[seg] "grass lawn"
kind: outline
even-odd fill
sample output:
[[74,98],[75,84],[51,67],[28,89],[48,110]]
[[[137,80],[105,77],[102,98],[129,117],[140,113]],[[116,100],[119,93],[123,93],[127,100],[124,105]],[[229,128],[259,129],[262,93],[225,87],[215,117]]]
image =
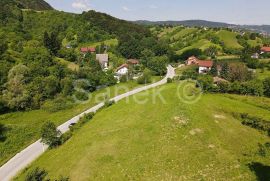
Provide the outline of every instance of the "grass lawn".
[[270,71],[266,69],[265,68],[262,72],[262,69],[256,69],[256,77],[257,75],[258,79],[263,80],[267,78],[270,78]]
[[208,40],[204,39],[203,39],[199,40],[199,41],[195,43],[190,46],[184,48],[176,52],[179,55],[181,55],[184,51],[195,48],[201,49],[203,51],[211,46],[215,46],[220,49],[222,48],[220,46],[213,43]]
[[217,35],[224,43],[227,48],[234,48],[239,49],[243,48],[238,42],[236,38],[237,33],[236,35],[236,33],[225,30],[220,30],[222,31],[217,32]]
[[[91,98],[89,101],[83,104],[76,104],[71,108],[52,113],[45,110],[37,110],[25,112],[17,112],[4,114],[0,115],[0,124],[4,124],[8,128],[8,132],[6,134],[7,139],[3,142],[0,142],[0,165],[4,164],[7,161],[18,152],[32,143],[36,141],[39,137],[41,127],[44,122],[49,120],[54,122],[55,124],[59,125],[82,112],[90,108],[100,102],[104,101],[105,95],[109,95],[106,97],[113,97],[116,95],[118,95],[144,85],[139,85],[134,81],[132,81],[127,83],[123,83],[110,87],[95,92],[90,94]],[[159,78],[153,77],[153,82],[161,79]]]
[[78,45],[81,47],[93,47],[100,46],[103,42],[105,45],[112,46],[117,46],[118,44],[118,40],[116,39],[111,39],[107,40],[101,42],[89,43],[85,43]]
[[261,39],[260,38],[256,38],[256,40],[248,40],[247,42],[250,46],[254,47],[258,46],[262,46],[263,44]]
[[218,57],[217,55],[217,60],[233,60],[231,61],[236,60],[238,61],[240,58],[240,56],[236,55],[219,55]]
[[180,40],[182,40],[180,39],[187,35],[191,34],[197,31],[197,28],[186,28],[184,29],[183,29],[175,33],[170,39],[173,40],[177,40],[175,41]]
[[70,62],[62,58],[57,58],[55,59],[64,65],[66,65],[70,70],[75,71],[79,70],[79,65],[72,62]]
[[[70,177],[70,180],[189,180],[256,180],[256,173],[269,174],[270,158],[261,157],[254,153],[258,151],[258,143],[264,143],[270,140],[267,136],[254,129],[242,125],[240,121],[233,117],[231,113],[248,113],[253,116],[258,116],[270,121],[270,110],[260,106],[260,102],[251,97],[251,101],[242,102],[242,98],[250,99],[249,97],[205,94],[194,104],[186,104],[177,96],[183,86],[178,89],[178,84],[173,83],[154,90],[159,90],[164,99],[154,99],[152,89],[150,94],[143,93],[135,95],[136,99],[132,99],[128,102],[122,101],[98,113],[93,120],[80,129],[72,138],[61,147],[48,151],[37,160],[27,169],[22,172],[15,180],[24,180],[27,171],[38,166],[48,171],[51,179],[57,178],[61,175]],[[139,104],[134,100],[146,100],[145,104]],[[255,172],[250,171],[249,164],[255,168]]]

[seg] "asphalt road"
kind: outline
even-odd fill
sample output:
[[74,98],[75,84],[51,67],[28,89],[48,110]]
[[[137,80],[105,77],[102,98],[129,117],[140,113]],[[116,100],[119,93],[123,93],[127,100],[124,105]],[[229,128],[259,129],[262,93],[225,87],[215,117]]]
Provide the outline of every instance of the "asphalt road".
[[[17,154],[5,164],[1,167],[0,168],[0,180],[3,181],[8,181],[12,179],[19,171],[23,169],[41,155],[43,154],[43,152],[47,150],[48,146],[41,143],[40,139]],[[167,78],[172,78],[175,76],[175,72],[173,67],[169,65],[167,68],[167,74],[165,78],[160,81],[150,85],[135,89],[131,91],[115,97],[111,99],[115,101],[116,102],[125,98],[146,90],[162,85],[167,83]],[[58,127],[59,130],[63,133],[67,132],[69,129],[70,124],[75,123],[77,123],[82,116],[87,113],[94,112],[98,111],[102,106],[103,108],[104,103],[101,103],[76,116]]]

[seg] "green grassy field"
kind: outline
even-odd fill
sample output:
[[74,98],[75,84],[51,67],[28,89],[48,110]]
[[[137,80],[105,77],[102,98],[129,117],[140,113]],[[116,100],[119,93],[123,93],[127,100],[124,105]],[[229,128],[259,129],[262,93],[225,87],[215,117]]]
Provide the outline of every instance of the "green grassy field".
[[[27,171],[37,166],[47,170],[51,179],[57,178],[61,175],[70,177],[70,180],[189,180],[256,180],[256,175],[263,174],[269,174],[270,159],[257,156],[258,144],[270,141],[269,137],[258,131],[243,125],[234,117],[232,113],[244,113],[270,120],[269,104],[265,107],[260,105],[261,101],[270,103],[270,99],[262,98],[256,98],[230,95],[219,95],[205,94],[194,104],[184,103],[184,97],[179,98],[178,93],[182,96],[184,86],[173,83],[154,90],[159,90],[164,99],[153,98],[153,90],[148,94],[144,92],[132,97],[129,102],[122,101],[111,107],[103,110],[96,115],[93,120],[85,125],[67,142],[57,149],[49,150],[18,176],[15,180],[24,180]],[[143,105],[139,104],[134,100],[147,100]],[[256,169],[253,173],[248,165]]]
[[263,80],[267,78],[270,78],[270,71],[266,69],[262,70],[263,69],[256,69],[256,77],[257,75],[258,79]]
[[219,49],[221,49],[221,46],[215,44],[210,42],[211,41],[204,39],[202,39],[192,45],[184,48],[176,52],[176,53],[180,55],[181,54],[185,51],[190,49],[197,48],[202,50],[203,51],[211,46],[215,46]]
[[250,46],[254,47],[258,46],[262,46],[263,44],[261,39],[259,38],[255,39],[257,40],[248,40],[247,42]]
[[[29,145],[37,140],[40,136],[40,129],[43,123],[49,120],[53,122],[58,125],[68,120],[100,102],[104,101],[105,94],[109,98],[123,93],[144,85],[138,85],[135,81],[131,81],[127,83],[122,83],[117,85],[100,90],[90,94],[91,97],[88,102],[86,102],[83,104],[76,104],[70,108],[63,110],[55,112],[50,112],[42,109],[38,110],[22,112],[17,112],[4,114],[0,115],[0,124],[4,124],[8,129],[6,136],[7,138],[4,142],[0,142],[0,165],[4,164],[8,160],[18,152]],[[153,77],[151,81],[155,82],[161,79],[160,77]]]
[[73,62],[68,61],[62,58],[55,58],[55,59],[64,65],[66,65],[70,70],[74,71],[78,71],[79,69],[79,65]]
[[86,43],[80,44],[80,47],[87,47],[85,46],[89,47],[93,47],[100,46],[103,42],[105,45],[112,46],[117,46],[118,44],[118,40],[116,39],[108,39],[110,40],[106,40],[101,42],[90,43]]
[[241,49],[242,47],[237,41],[236,37],[237,33],[231,32],[226,30],[222,30],[218,32],[217,31],[217,35],[224,43],[227,48],[232,48]]

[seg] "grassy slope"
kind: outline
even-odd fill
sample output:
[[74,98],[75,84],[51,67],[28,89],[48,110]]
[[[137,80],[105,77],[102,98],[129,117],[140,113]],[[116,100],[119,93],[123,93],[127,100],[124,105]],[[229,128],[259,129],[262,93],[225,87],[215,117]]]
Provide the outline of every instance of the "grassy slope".
[[202,50],[203,51],[211,46],[215,46],[219,48],[220,50],[221,48],[221,46],[215,44],[210,42],[211,41],[204,39],[202,39],[192,45],[182,49],[176,52],[176,53],[180,55],[181,54],[185,51],[190,49],[197,48]]
[[[0,115],[0,124],[3,124],[8,127],[9,130],[6,135],[7,139],[5,142],[0,142],[0,165],[4,164],[8,160],[18,152],[24,148],[38,139],[39,137],[40,128],[44,122],[49,120],[54,122],[55,124],[59,125],[64,122],[102,101],[104,100],[105,94],[108,94],[108,97],[113,97],[118,94],[126,92],[140,86],[135,82],[130,82],[128,83],[120,84],[101,90],[95,92],[91,94],[92,98],[90,101],[85,104],[79,104],[72,107],[72,108],[52,113],[44,110],[37,110],[26,112],[19,112],[11,113]],[[158,78],[153,78],[153,82],[159,80]],[[127,89],[118,89],[118,88],[123,86]],[[95,100],[96,97],[101,99]],[[111,94],[106,93],[108,92]]]
[[217,35],[224,43],[227,48],[234,48],[239,49],[243,47],[237,42],[237,41],[236,37],[237,33],[231,32],[226,30],[222,30],[218,32],[217,31]]
[[68,61],[62,58],[57,58],[59,57],[55,58],[55,59],[64,65],[66,65],[70,70],[75,71],[79,70],[79,65],[73,62]]
[[[203,95],[199,102],[191,105],[182,103],[176,95],[177,84],[170,84],[160,89],[166,101],[166,107],[158,98],[156,104],[152,103],[151,96],[140,93],[136,98],[147,98],[151,100],[143,105],[136,104],[132,99],[129,103],[122,101],[112,107],[99,112],[91,122],[87,124],[64,145],[57,149],[48,151],[30,166],[32,168],[38,166],[49,171],[50,177],[54,178],[60,175],[68,176],[73,180],[160,180],[214,180],[255,180],[255,175],[248,169],[247,163],[258,162],[269,165],[269,159],[264,159],[252,154],[257,150],[257,144],[270,141],[265,135],[251,128],[241,125],[240,121],[232,117],[232,112],[247,113],[270,120],[270,111],[255,104],[258,99],[249,98],[253,101],[241,102],[244,97],[238,96],[229,97],[220,95]],[[20,175],[19,180],[23,180],[25,172]]]

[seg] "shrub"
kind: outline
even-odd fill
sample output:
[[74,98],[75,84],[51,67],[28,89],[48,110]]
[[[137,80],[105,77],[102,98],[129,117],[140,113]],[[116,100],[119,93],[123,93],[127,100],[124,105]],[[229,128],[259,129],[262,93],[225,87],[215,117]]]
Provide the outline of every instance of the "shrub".
[[104,104],[105,109],[106,108],[111,106],[115,104],[115,101],[111,100],[106,100]]
[[268,97],[270,97],[270,78],[268,78],[263,81],[264,89],[264,95]]
[[127,82],[128,80],[128,76],[126,75],[124,75],[120,77],[120,82],[123,83]]
[[88,94],[85,92],[76,91],[75,93],[75,97],[79,100],[81,101],[85,101],[89,99]]
[[167,83],[172,83],[173,81],[173,79],[171,78],[167,78]]
[[61,145],[65,143],[67,141],[72,137],[72,132],[70,131],[67,132],[61,135],[60,139]]
[[140,84],[144,84],[151,83],[151,79],[152,73],[149,69],[145,69],[142,76],[137,79],[137,83]]
[[204,91],[211,91],[211,90],[213,87],[213,78],[209,75],[200,75],[197,80],[198,82],[197,81],[197,86],[201,87]]
[[41,181],[45,180],[45,178],[48,174],[48,172],[46,170],[42,169],[41,169],[38,167],[36,167],[36,168],[32,170],[26,175],[26,179],[24,180],[29,181]]
[[266,120],[256,117],[248,116],[250,115],[243,113],[245,114],[241,114],[240,116],[242,120],[242,124],[256,129],[262,131],[266,132],[268,135],[269,137],[270,135],[270,122]]
[[95,113],[91,112],[89,113],[83,115],[85,116],[83,116],[79,119],[78,123],[73,125],[74,126],[70,126],[70,131],[73,132],[81,127],[86,123],[92,119],[94,117]]

